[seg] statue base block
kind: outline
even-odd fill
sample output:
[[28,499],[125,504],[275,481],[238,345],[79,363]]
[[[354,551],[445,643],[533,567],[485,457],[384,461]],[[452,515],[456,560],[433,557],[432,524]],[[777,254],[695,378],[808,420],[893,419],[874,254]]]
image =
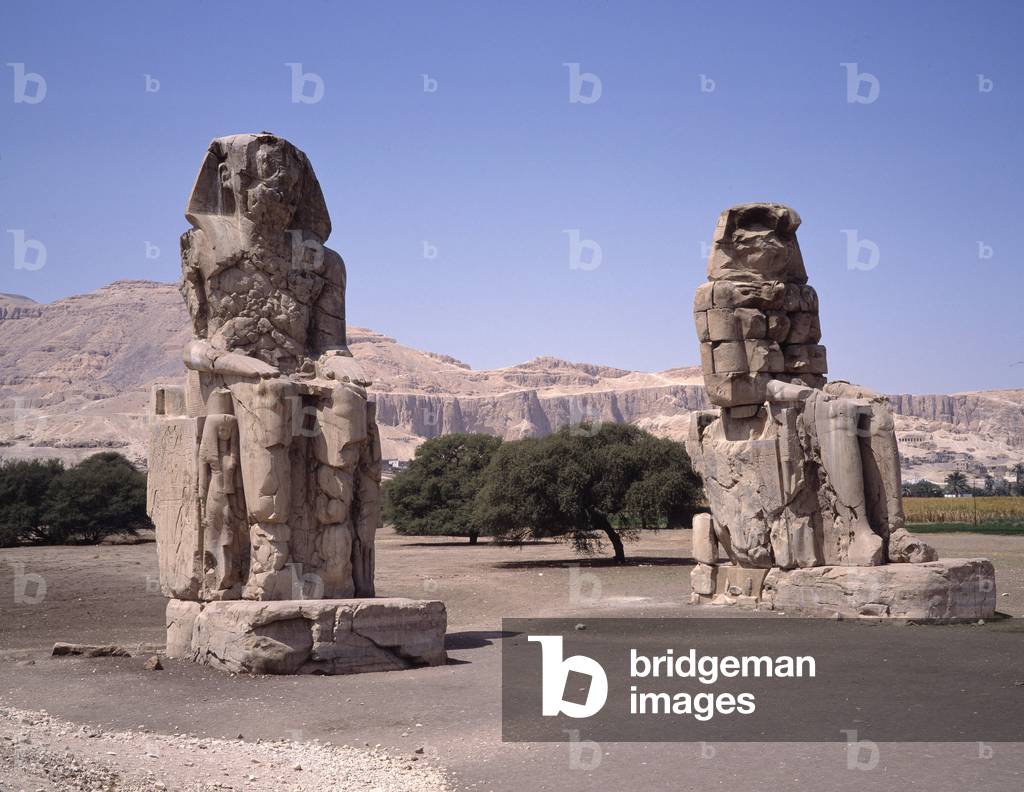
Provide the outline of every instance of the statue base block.
[[778,611],[801,617],[876,618],[950,623],[992,618],[996,610],[995,572],[992,563],[986,559],[950,559],[924,563],[893,563],[877,566],[825,566],[785,570],[774,568],[770,570],[747,569],[730,565],[697,565],[691,576],[695,588],[690,601],[695,604],[729,605]]
[[445,604],[441,601],[394,598],[365,599],[295,600],[266,601],[236,600],[203,603],[173,599],[168,602],[166,613],[168,657],[186,658],[227,672],[261,674],[343,674],[398,670],[446,663],[444,640],[447,620]]

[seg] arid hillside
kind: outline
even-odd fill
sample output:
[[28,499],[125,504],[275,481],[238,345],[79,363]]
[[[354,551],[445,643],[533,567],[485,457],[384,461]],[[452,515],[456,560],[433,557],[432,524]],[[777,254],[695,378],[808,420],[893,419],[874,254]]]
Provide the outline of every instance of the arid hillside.
[[[138,462],[144,458],[148,390],[152,383],[181,377],[180,351],[190,334],[185,307],[175,285],[145,281],[119,281],[93,292],[42,305],[17,295],[0,295],[0,453],[11,457],[58,456],[74,461],[100,448],[119,448]],[[484,431],[507,439],[543,434],[566,424],[596,420],[632,422],[659,434],[680,439],[685,436],[691,411],[707,407],[698,368],[690,367],[645,373],[543,357],[505,368],[477,371],[450,356],[413,349],[373,330],[350,327],[350,348],[373,379],[386,458],[405,459],[423,439],[453,431]],[[892,395],[907,478],[939,478],[957,466],[974,470],[980,463],[997,470],[1024,459],[1024,389],[939,395]]]

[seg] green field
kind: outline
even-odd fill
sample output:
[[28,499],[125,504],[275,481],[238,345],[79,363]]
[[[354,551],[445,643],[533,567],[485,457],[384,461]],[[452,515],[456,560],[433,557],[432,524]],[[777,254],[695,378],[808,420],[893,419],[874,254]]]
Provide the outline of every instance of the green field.
[[1024,497],[968,497],[964,498],[903,498],[905,519],[909,523],[970,523],[1006,520],[1019,522],[1024,521]]
[[909,523],[905,526],[909,532],[922,534],[929,533],[951,533],[962,532],[997,535],[1024,535],[1024,520],[991,520],[989,521],[981,521],[976,525],[972,522],[926,523]]

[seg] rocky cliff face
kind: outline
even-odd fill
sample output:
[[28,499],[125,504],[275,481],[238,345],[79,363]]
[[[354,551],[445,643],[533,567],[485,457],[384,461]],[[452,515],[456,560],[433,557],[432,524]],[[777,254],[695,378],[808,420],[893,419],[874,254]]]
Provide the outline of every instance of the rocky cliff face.
[[[175,284],[120,280],[94,292],[42,305],[20,296],[0,295],[0,454],[15,456],[62,456],[72,461],[104,447],[119,448],[138,461],[143,458],[148,428],[145,417],[149,385],[182,377],[181,350],[190,333],[184,304]],[[646,373],[543,357],[502,369],[476,370],[450,356],[415,350],[370,329],[348,328],[351,348],[373,380],[386,457],[408,458],[423,439],[455,431],[486,432],[508,439],[545,434],[559,427],[584,421],[626,421],[661,435],[681,439],[686,435],[691,411],[708,407],[697,367]],[[957,461],[1001,465],[1024,460],[1024,389],[942,395],[891,395],[906,464],[905,476],[941,478]]]
[[0,321],[36,317],[42,315],[43,307],[30,298],[20,295],[0,293]]
[[947,425],[960,432],[992,435],[997,436],[1002,434],[1024,440],[1024,405],[1022,401],[1022,390],[997,390],[984,392],[947,395],[914,395],[908,394],[890,395],[889,400],[894,412],[904,416]]

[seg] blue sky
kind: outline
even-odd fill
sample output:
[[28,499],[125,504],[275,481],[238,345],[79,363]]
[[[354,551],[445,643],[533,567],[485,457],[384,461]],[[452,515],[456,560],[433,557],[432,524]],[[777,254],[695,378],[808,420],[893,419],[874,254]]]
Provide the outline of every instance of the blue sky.
[[[1024,387],[1021,309],[1024,281],[1019,245],[1024,179],[1020,142],[1024,105],[1024,4],[1013,2],[588,2],[561,3],[203,3],[7,4],[0,25],[0,54],[47,81],[44,100],[15,102],[18,67],[5,66],[0,81],[0,290],[48,301],[124,278],[176,280],[184,203],[207,144],[213,136],[269,129],[306,150],[320,178],[335,227],[330,243],[349,264],[349,321],[482,367],[509,365],[541,354],[650,371],[698,362],[690,307],[716,217],[725,206],[757,199],[787,202],[804,217],[800,238],[812,285],[818,289],[832,375],[893,393]],[[323,95],[316,103],[293,102],[289,62],[322,79]],[[46,245],[45,267],[18,267],[13,230]],[[570,102],[570,66],[601,80],[598,100]],[[569,229],[600,245],[600,261],[571,266]],[[850,239],[877,244],[878,262],[847,259]],[[855,63],[862,101],[849,102],[846,63]]]

